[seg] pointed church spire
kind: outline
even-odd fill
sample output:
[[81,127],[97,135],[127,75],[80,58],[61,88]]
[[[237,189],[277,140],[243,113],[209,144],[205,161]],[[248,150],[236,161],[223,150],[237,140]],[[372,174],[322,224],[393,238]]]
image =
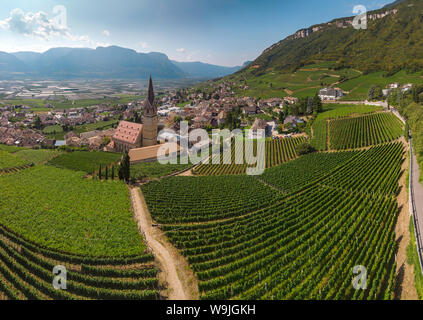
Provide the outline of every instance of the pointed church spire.
[[148,96],[147,98],[151,105],[152,106],[154,105],[154,101],[155,99],[153,85],[151,74],[150,72],[149,86],[148,91]]

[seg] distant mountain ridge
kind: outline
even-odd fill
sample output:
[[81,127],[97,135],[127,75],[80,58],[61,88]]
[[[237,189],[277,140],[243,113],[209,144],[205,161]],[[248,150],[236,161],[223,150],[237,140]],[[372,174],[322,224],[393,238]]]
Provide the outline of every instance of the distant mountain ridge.
[[200,78],[204,77],[211,78],[222,77],[232,73],[236,72],[242,68],[241,66],[231,67],[226,67],[214,65],[198,62],[182,62],[172,61],[175,65],[185,72],[188,75],[193,78]]
[[0,52],[0,79],[21,78],[46,79],[146,79],[150,73],[157,79],[172,79],[195,78],[210,79],[225,76],[237,71],[242,67],[225,67],[196,62],[181,62],[171,61],[165,54],[156,52],[146,53],[139,53],[134,50],[115,46],[99,47],[95,49],[83,48],[53,48],[43,53],[29,52],[22,52],[10,53]]

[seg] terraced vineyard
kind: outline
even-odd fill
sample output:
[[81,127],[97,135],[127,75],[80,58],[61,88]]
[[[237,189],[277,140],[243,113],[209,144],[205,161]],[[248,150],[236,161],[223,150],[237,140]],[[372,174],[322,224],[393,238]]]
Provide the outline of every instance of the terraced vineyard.
[[[233,214],[232,203],[215,192],[218,188],[232,194],[227,185],[218,182],[222,177],[216,177],[212,180],[198,180],[197,186],[202,186],[197,194],[187,197],[192,191],[180,184],[182,180],[173,182],[170,178],[166,184],[181,185],[179,189],[175,187],[170,195],[160,194],[153,201],[153,195],[157,188],[142,187],[154,218],[161,217],[162,211],[172,217],[162,228],[171,241],[187,258],[197,276],[202,299],[391,299],[393,290],[395,274],[395,226],[398,209],[396,197],[404,152],[401,142],[374,147],[367,151],[313,155],[303,161],[297,160],[287,165],[272,169],[262,177],[273,184],[273,188],[263,189],[261,193],[274,192],[274,200],[263,206],[261,199],[251,192],[249,198],[260,205],[249,205]],[[367,269],[369,282],[366,290],[354,290],[351,284],[352,275],[351,270],[355,265],[364,265]],[[186,216],[191,208],[208,208],[196,213],[197,219],[205,222],[200,224],[177,223],[180,215]],[[250,185],[252,177],[240,176],[237,186]],[[183,199],[184,209],[173,210],[175,199]],[[304,166],[308,161],[313,169],[311,173],[304,173]],[[214,219],[210,207],[221,213]],[[282,196],[275,188],[286,192]],[[299,183],[295,184],[294,170]],[[227,220],[217,220],[225,216]],[[288,183],[282,178],[286,175]],[[158,212],[156,206],[163,209]],[[204,219],[200,218],[204,211]],[[214,201],[209,200],[214,195]]]
[[[146,252],[144,244],[131,213],[129,196],[126,186],[120,181],[103,182],[83,179],[80,172],[46,166],[36,166],[19,172],[0,176],[1,209],[0,220],[0,299],[159,299],[159,291],[157,271],[153,263],[154,257]],[[52,268],[61,264],[67,268],[67,290],[55,290],[52,283],[55,275]],[[39,156],[44,159],[45,154]]]
[[[217,155],[213,155],[213,157],[209,164],[201,164],[194,169],[194,173],[198,175],[230,175],[245,174],[247,167],[249,167],[245,159],[245,147],[243,151],[244,157],[244,164],[236,164],[236,156],[237,152],[235,143],[233,142],[231,152],[231,159],[227,158],[225,154],[222,151],[220,155],[220,160],[215,161]],[[297,157],[295,150],[295,148],[299,143],[307,141],[305,137],[299,137],[297,138],[289,138],[281,140],[266,140],[266,168],[274,167],[287,162]],[[255,144],[255,155],[257,148]],[[225,164],[229,162],[231,164]],[[215,163],[221,163],[219,164],[213,164]]]
[[330,122],[330,140],[331,148],[337,150],[357,148],[389,142],[397,139],[402,136],[404,131],[403,126],[399,119],[391,113],[380,113],[362,117],[338,120],[334,120]]
[[[15,300],[50,300],[121,299],[159,299],[157,271],[153,265],[154,256],[147,254],[136,255],[123,258],[91,258],[86,255],[82,256],[66,254],[58,251],[51,250],[28,241],[11,232],[4,227],[0,227],[0,298]],[[52,284],[56,275],[52,272],[54,267],[59,265],[65,266],[67,271],[66,290],[55,290]]]

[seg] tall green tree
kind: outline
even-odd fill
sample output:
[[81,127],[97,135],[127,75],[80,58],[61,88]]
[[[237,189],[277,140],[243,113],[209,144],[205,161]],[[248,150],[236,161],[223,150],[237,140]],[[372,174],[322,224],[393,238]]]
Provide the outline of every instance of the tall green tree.
[[284,112],[280,111],[278,115],[278,119],[280,124],[283,124],[285,120],[285,116]]
[[368,95],[368,100],[374,100],[376,87],[377,86],[373,85],[369,88]]
[[42,127],[42,123],[40,117],[37,115],[34,122],[34,127],[39,130],[41,130],[43,126]]
[[121,180],[129,181],[130,177],[130,158],[128,152],[125,152],[125,153],[122,158],[121,165],[120,169],[119,176]]
[[316,93],[313,99],[314,101],[314,111],[315,111],[319,113],[323,112],[323,105],[321,100],[318,94]]

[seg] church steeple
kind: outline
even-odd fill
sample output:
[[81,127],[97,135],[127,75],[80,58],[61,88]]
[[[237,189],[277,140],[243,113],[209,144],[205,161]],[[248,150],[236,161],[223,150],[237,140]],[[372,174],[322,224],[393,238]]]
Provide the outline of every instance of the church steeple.
[[143,120],[143,134],[142,132],[143,140],[143,144],[142,142],[143,147],[153,146],[157,144],[158,126],[157,105],[155,100],[152,77],[150,73],[149,86],[148,88],[147,99],[145,100],[145,104]]
[[147,98],[150,103],[151,106],[154,106],[154,101],[155,99],[153,85],[151,74],[150,73],[149,86],[148,90],[148,94]]

